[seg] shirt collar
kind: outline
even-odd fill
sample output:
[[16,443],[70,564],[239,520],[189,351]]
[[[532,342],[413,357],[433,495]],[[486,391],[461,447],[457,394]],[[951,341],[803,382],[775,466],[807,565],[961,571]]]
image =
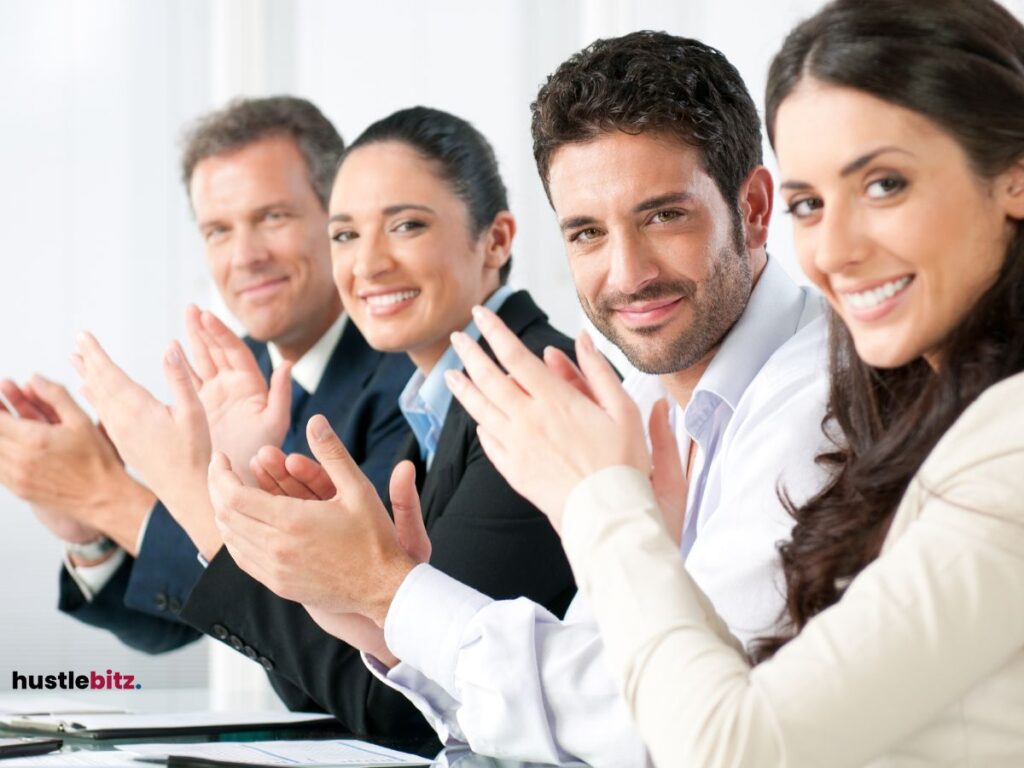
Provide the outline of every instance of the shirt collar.
[[[419,445],[422,457],[429,467],[436,450],[441,430],[452,401],[452,394],[445,383],[444,374],[449,370],[462,370],[463,365],[455,350],[449,346],[427,376],[417,369],[399,396],[399,405]],[[507,286],[500,286],[483,305],[492,311],[497,312],[514,290]],[[480,333],[472,320],[463,331],[475,340],[480,338]]]
[[769,258],[743,312],[726,336],[694,390],[694,396],[701,392],[710,393],[726,403],[733,411],[749,385],[771,355],[791,337],[800,324],[807,303],[808,291],[796,285],[776,259]]
[[[291,377],[310,394],[316,391],[325,372],[333,352],[344,330],[347,320],[347,315],[343,311],[336,320],[308,351],[292,366]],[[275,343],[271,342],[267,346],[272,368],[276,369],[284,360]]]
[[[808,317],[821,312],[820,304],[812,299],[814,292],[795,284],[780,264],[770,257],[753,291],[743,313],[728,333],[695,388],[689,403],[677,404],[666,389],[659,376],[637,372],[631,373],[624,382],[625,389],[641,408],[645,429],[651,408],[658,399],[665,398],[674,406],[682,406],[683,424],[689,434],[696,437],[702,435],[709,418],[723,405],[730,415],[757,374],[771,355],[786,342]],[[670,422],[677,427],[677,407],[670,410]]]

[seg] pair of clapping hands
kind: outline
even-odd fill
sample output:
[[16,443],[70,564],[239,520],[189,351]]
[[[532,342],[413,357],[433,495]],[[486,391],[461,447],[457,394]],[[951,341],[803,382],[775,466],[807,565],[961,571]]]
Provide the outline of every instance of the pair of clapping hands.
[[[279,366],[267,387],[249,349],[213,315],[189,308],[186,323],[195,369],[175,342],[164,357],[165,372],[174,395],[174,405],[164,406],[115,366],[92,336],[82,334],[75,363],[85,382],[84,390],[124,459],[146,480],[207,558],[224,544],[239,567],[282,597],[300,602],[325,630],[391,665],[396,661],[386,649],[382,628],[392,599],[407,573],[430,555],[410,462],[396,466],[389,487],[395,521],[323,416],[314,416],[306,427],[309,445],[318,462],[277,450],[289,425],[289,365]],[[685,481],[664,401],[653,410],[650,426],[652,459],[637,406],[626,394],[612,368],[584,333],[577,342],[578,367],[557,349],[547,349],[543,362],[532,354],[493,312],[477,307],[473,317],[505,372],[465,333],[452,334],[452,343],[466,370],[445,374],[449,387],[478,424],[479,439],[489,458],[510,484],[549,517],[557,530],[569,491],[582,479],[609,466],[630,465],[650,476],[672,534],[678,539],[685,502]]]

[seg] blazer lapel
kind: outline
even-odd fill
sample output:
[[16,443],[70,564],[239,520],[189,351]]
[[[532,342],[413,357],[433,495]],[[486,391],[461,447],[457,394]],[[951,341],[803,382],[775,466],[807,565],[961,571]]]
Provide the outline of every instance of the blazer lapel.
[[369,346],[353,322],[348,319],[342,334],[332,353],[317,389],[311,395],[302,409],[299,418],[305,422],[314,414],[321,413],[333,424],[340,424],[339,414],[347,412],[375,371],[381,354]]
[[[430,470],[426,476],[420,496],[425,523],[430,523],[432,519],[441,513],[461,480],[468,458],[468,452],[476,425],[458,401],[453,399],[439,437],[438,446]],[[513,333],[519,337],[529,325],[546,319],[546,315],[540,310],[526,291],[518,291],[507,299],[497,313]],[[484,341],[481,345],[487,353],[492,354]]]

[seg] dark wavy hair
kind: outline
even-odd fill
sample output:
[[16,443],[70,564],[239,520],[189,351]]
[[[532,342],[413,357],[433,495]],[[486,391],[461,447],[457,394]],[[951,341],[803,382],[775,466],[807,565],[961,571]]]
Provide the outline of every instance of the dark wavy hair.
[[[345,152],[341,160],[361,146],[388,141],[404,143],[437,166],[440,175],[467,207],[470,219],[471,235],[475,240],[493,222],[498,213],[509,210],[507,193],[493,148],[486,138],[469,122],[448,112],[422,106],[417,106],[398,111],[372,124],[361,133]],[[512,269],[510,257],[499,271],[499,282],[504,285]]]
[[305,99],[289,96],[275,96],[263,98],[242,98],[231,101],[223,109],[201,116],[184,134],[181,167],[182,178],[187,191],[196,165],[206,158],[236,151],[256,141],[279,135],[290,137],[295,143],[306,163],[311,184],[323,207],[327,208],[336,166],[344,148],[344,141],[334,126],[315,105]]
[[614,131],[636,134],[658,132],[699,150],[705,169],[732,210],[737,210],[739,189],[750,171],[762,163],[762,141],[758,112],[740,74],[721,52],[699,41],[652,31],[638,31],[621,37],[597,40],[562,63],[543,85],[531,107],[534,158],[547,193],[551,158],[562,145],[588,141]]
[[[850,333],[834,313],[831,317],[830,348],[831,390],[825,426],[836,447],[817,459],[833,473],[827,487],[800,507],[789,506],[796,520],[791,542],[781,545],[791,634],[799,631],[811,618],[839,600],[850,580],[877,557],[900,500],[910,481],[941,436],[984,389],[1024,369],[1024,232],[1019,221],[996,281],[943,342],[943,364],[937,373],[922,358],[892,370],[870,367],[857,356]],[[1024,26],[993,0],[836,0],[797,27],[786,39],[770,70],[766,97],[769,138],[774,142],[774,122],[780,106],[804,78],[856,89],[926,117],[960,144],[979,179],[992,179],[1024,158]],[[765,639],[754,651],[755,659],[767,658],[792,635]]]

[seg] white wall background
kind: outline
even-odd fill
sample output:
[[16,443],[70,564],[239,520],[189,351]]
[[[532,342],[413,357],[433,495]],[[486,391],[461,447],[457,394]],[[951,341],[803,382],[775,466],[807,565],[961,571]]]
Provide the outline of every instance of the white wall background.
[[[217,307],[177,175],[177,139],[182,124],[232,96],[289,92],[311,98],[351,140],[370,122],[400,107],[424,104],[447,109],[472,121],[495,145],[519,223],[513,284],[530,288],[563,331],[574,332],[581,322],[558,236],[532,164],[527,107],[544,79],[564,58],[595,38],[649,27],[698,38],[719,48],[737,65],[760,104],[768,62],[791,25],[820,6],[822,0],[375,0],[0,0],[0,245],[0,375],[23,381],[36,370],[77,386],[68,361],[74,330],[92,329],[130,373],[164,397],[157,360],[168,339],[180,332],[181,309],[190,300]],[[206,680],[208,652],[202,646],[154,659],[130,652],[104,633],[69,620],[55,611],[59,545],[35,524],[25,505],[0,488],[0,690],[10,686],[10,670],[45,672],[70,667],[131,669],[150,687],[197,685]],[[787,224],[778,217],[770,241],[770,251],[795,273]],[[215,683],[223,690],[243,685],[218,654],[213,665]],[[1005,0],[1018,17],[1024,16],[1024,0]]]

